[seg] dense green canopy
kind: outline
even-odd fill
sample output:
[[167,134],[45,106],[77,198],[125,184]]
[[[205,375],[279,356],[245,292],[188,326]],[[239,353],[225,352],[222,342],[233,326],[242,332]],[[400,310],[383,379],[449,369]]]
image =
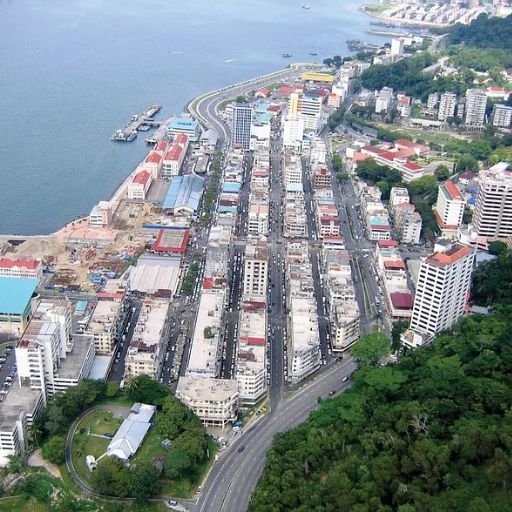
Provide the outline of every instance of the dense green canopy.
[[469,512],[486,511],[505,512],[512,510],[512,359],[512,306],[502,306],[490,317],[467,317],[458,324],[453,332],[440,335],[432,346],[410,352],[398,364],[385,367],[365,367],[355,373],[353,389],[336,398],[324,401],[308,421],[292,431],[276,436],[272,449],[268,454],[263,477],[252,499],[250,512],[340,512]]

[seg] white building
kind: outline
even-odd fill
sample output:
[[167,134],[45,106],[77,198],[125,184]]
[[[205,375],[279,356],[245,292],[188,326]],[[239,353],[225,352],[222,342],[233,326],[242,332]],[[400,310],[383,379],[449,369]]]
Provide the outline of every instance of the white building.
[[288,321],[288,333],[289,337],[288,342],[288,379],[294,384],[299,382],[311,374],[319,368],[321,363],[320,344],[317,313],[317,305],[315,300],[310,298],[290,298],[290,311]]
[[112,296],[99,299],[92,314],[85,332],[93,337],[96,352],[102,354],[111,354],[117,339],[118,332],[122,318],[122,301],[125,294],[120,294],[116,297]]
[[269,209],[267,204],[255,203],[249,203],[248,221],[248,225],[247,230],[249,235],[268,235],[268,213]]
[[92,227],[108,227],[112,220],[113,213],[112,209],[112,205],[107,201],[101,201],[93,207],[89,215],[89,225]]
[[16,347],[17,372],[20,386],[42,391],[44,402],[55,393],[76,385],[87,377],[92,366],[95,352],[92,335],[71,335],[71,307],[69,301],[57,299],[41,301],[32,318]]
[[246,299],[266,299],[266,295],[268,275],[268,250],[265,244],[259,245],[247,245],[245,254],[244,269],[243,294]]
[[437,202],[434,208],[434,213],[438,225],[442,232],[442,237],[456,239],[458,230],[462,226],[463,218],[466,202],[463,196],[455,183],[449,180],[439,186]]
[[457,104],[457,94],[450,92],[446,92],[441,95],[438,114],[438,119],[441,121],[445,121],[449,118],[455,117],[455,113]]
[[497,104],[494,109],[493,116],[493,126],[500,128],[509,128],[512,123],[512,107],[505,105],[501,104]]
[[392,211],[396,206],[404,203],[408,204],[410,201],[409,193],[407,188],[392,187],[390,193],[389,206]]
[[289,108],[289,114],[292,115],[298,114],[299,118],[303,120],[304,130],[309,130],[316,131],[319,129],[323,111],[323,97],[313,94],[293,93],[290,95]]
[[428,336],[432,336],[453,326],[463,314],[469,290],[474,260],[474,252],[470,247],[454,244],[442,252],[437,252],[422,261],[416,286],[416,293],[410,327],[412,331]]
[[41,261],[33,259],[20,259],[0,258],[0,277],[27,278],[36,278],[41,280],[43,273]]
[[236,379],[239,385],[240,402],[244,405],[255,405],[265,394],[267,389],[266,364],[266,303],[245,303],[240,315],[236,370]]
[[178,383],[176,391],[176,397],[180,399],[186,406],[193,410],[205,426],[213,426],[224,427],[230,422],[236,420],[239,406],[239,399],[238,382],[234,379],[219,379],[208,377],[197,378],[191,377],[180,377]]
[[467,126],[478,127],[482,127],[484,124],[487,101],[487,97],[484,91],[479,89],[468,89],[466,93],[465,119],[465,123]]
[[149,171],[143,170],[136,174],[131,181],[128,186],[127,193],[128,199],[135,200],[145,200],[148,191],[152,181],[151,175]]
[[351,347],[359,338],[360,334],[360,318],[358,306],[356,300],[348,300],[344,301],[336,301],[334,309],[334,319],[332,337],[332,351],[344,351]]
[[164,347],[167,340],[165,327],[169,305],[169,301],[148,299],[143,303],[126,356],[125,377],[129,379],[142,375],[148,375],[154,378],[158,378],[162,366],[164,353]]
[[505,238],[512,234],[512,172],[507,170],[508,166],[507,163],[500,163],[487,170],[479,172],[479,187],[473,221],[473,225],[478,235],[490,238]]
[[388,87],[383,87],[379,92],[376,99],[375,106],[375,113],[379,114],[382,113],[389,113],[392,105],[393,95],[393,89]]
[[390,55],[393,57],[399,57],[403,56],[404,50],[405,41],[404,38],[400,37],[401,38],[394,38],[391,40],[391,44]]

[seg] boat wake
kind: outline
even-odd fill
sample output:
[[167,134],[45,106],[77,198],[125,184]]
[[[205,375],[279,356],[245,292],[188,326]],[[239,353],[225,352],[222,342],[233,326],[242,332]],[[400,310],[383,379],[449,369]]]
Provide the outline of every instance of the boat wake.
[[223,62],[225,63],[228,63],[236,61],[238,59],[232,58],[231,59],[227,59]]

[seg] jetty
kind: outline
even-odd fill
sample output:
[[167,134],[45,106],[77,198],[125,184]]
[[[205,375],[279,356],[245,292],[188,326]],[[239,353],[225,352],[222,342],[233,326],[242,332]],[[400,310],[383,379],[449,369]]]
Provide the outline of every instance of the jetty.
[[154,120],[155,115],[159,113],[162,108],[160,105],[150,105],[142,114],[133,114],[129,122],[125,127],[115,131],[111,138],[112,141],[123,142],[130,142],[136,139],[138,131],[147,131],[151,128],[160,127],[163,122]]

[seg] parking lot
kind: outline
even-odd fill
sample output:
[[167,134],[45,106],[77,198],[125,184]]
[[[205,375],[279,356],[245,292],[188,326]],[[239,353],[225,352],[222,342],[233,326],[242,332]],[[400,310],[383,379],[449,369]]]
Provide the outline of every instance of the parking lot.
[[14,343],[8,343],[0,347],[0,401],[2,403],[16,377],[15,352],[14,347]]

